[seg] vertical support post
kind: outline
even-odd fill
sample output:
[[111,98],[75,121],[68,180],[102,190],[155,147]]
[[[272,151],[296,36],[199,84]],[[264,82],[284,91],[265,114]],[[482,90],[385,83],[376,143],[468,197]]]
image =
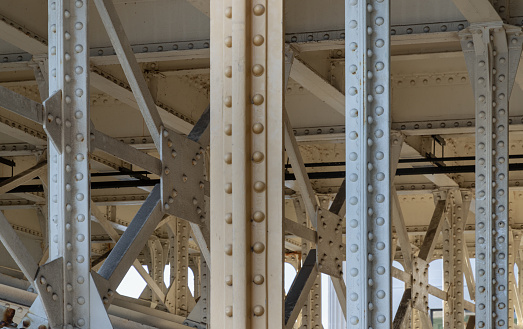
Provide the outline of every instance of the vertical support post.
[[[175,229],[177,245],[176,246],[176,277],[174,282],[176,290],[176,314],[182,316],[187,316],[189,311],[189,303],[190,291],[188,287],[188,247],[190,230],[188,222],[182,220],[177,218],[176,221],[176,231]],[[172,222],[167,225],[171,225]]]
[[443,251],[444,271],[444,279],[445,289],[448,293],[448,300],[444,302],[445,309],[444,312],[444,328],[460,328],[465,326],[464,317],[464,268],[465,258],[463,249],[464,239],[463,231],[464,223],[464,211],[469,211],[464,207],[460,190],[452,190],[447,193],[447,197],[451,200],[447,203],[449,208],[446,212],[443,235],[444,253]]
[[515,304],[514,304],[516,289],[514,271],[514,242],[513,231],[509,226],[509,233],[508,240],[509,238],[508,253],[508,299],[509,303],[508,304],[508,329],[514,329],[514,318]]
[[390,154],[390,0],[362,1],[346,0],[346,98],[347,212],[347,266],[348,280],[347,285],[348,329],[374,328],[378,329],[391,327],[391,239]]
[[[309,292],[308,297],[305,303],[302,308],[301,313],[301,320],[300,329],[315,328],[311,326],[312,309],[311,308],[311,292]],[[294,205],[297,218],[298,222],[303,226],[310,227],[309,220],[308,222],[307,214],[302,201],[301,198],[295,198],[294,201]],[[301,258],[302,262],[306,259],[312,247],[312,243],[302,238]]]
[[454,300],[453,296],[454,288],[453,284],[454,266],[454,259],[453,255],[454,251],[454,238],[452,230],[452,218],[447,211],[444,220],[442,233],[443,237],[443,252],[442,256],[443,262],[443,289],[448,292],[448,297],[446,301],[443,301],[443,321],[445,329],[450,329],[455,328],[454,321],[453,310]]
[[[54,114],[50,114],[45,120],[53,121],[60,126],[59,139],[48,143],[49,155],[49,240],[49,257],[52,261],[63,257],[62,268],[58,270],[64,275],[61,289],[55,286],[55,290],[63,290],[63,303],[62,307],[63,327],[90,328],[92,324],[90,316],[90,208],[89,143],[90,137],[89,92],[89,50],[87,33],[88,15],[88,0],[57,0],[49,2],[49,95],[62,91],[61,106]],[[55,143],[62,147],[57,148]]]
[[508,122],[509,100],[521,53],[521,29],[513,26],[492,23],[488,25],[479,24],[460,32],[462,46],[474,92],[476,107],[476,168],[475,172],[476,204],[476,328],[508,328],[509,316],[508,244],[509,240],[508,205]]
[[253,2],[238,0],[211,0],[211,39],[214,45],[211,49],[211,65],[215,68],[211,73],[211,155],[213,184],[211,184],[211,254],[213,269],[211,299],[211,324],[216,327],[237,329],[250,328],[281,328],[283,324],[283,169],[283,19],[283,0],[257,0]]

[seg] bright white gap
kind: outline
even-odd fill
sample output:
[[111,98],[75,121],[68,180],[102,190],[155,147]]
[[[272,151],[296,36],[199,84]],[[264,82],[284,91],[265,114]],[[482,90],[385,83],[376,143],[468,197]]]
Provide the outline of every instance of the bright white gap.
[[[146,286],[147,285],[145,281],[134,267],[132,266],[129,270],[120,284],[116,290],[118,294],[129,297],[138,299],[139,297]],[[143,268],[148,271],[147,265],[143,265]]]

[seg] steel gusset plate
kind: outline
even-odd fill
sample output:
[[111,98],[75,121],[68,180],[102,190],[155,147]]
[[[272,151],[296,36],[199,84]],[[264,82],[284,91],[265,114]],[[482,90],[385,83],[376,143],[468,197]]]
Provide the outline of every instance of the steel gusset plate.
[[163,128],[161,134],[161,158],[163,167],[161,176],[162,200],[162,209],[166,213],[199,225],[203,225],[205,208],[204,197],[204,173],[203,148],[197,143],[188,139],[184,136],[180,135],[169,129]]
[[317,231],[318,235],[317,246],[317,258],[318,268],[320,272],[339,278],[342,278],[343,272],[342,270],[343,264],[342,265],[345,250],[342,243],[342,218],[326,209],[319,208],[317,211]]

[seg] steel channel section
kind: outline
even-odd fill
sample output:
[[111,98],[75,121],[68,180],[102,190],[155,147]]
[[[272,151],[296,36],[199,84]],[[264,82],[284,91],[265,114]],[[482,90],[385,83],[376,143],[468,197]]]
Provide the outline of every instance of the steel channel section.
[[177,242],[176,253],[176,279],[175,283],[176,291],[176,315],[186,316],[190,313],[188,301],[192,297],[188,287],[188,247],[190,230],[189,229],[189,224],[185,221],[177,219],[176,222],[176,238]]
[[249,328],[281,328],[283,324],[283,288],[282,284],[283,268],[283,111],[283,2],[279,0],[259,0],[252,2],[237,0],[213,0],[211,4],[211,39],[216,41],[211,49],[211,109],[211,175],[213,179],[211,186],[211,256],[212,260],[211,295],[211,321],[213,327],[240,329]]
[[362,1],[358,0],[347,0],[345,17],[346,27],[346,57],[346,112],[347,196],[347,271],[348,275],[347,290],[347,328],[387,328],[391,326],[391,255],[390,163],[389,159],[390,151],[390,6],[389,0]]
[[507,328],[509,319],[508,294],[509,285],[508,254],[508,195],[508,102],[521,50],[520,28],[500,25],[478,25],[461,33],[461,41],[473,87],[476,107],[476,248],[476,328]]
[[89,151],[90,122],[89,107],[89,49],[87,39],[88,3],[83,0],[57,0],[49,2],[49,95],[62,90],[62,102],[61,119],[63,123],[61,133],[62,153],[50,142],[48,143],[49,153],[49,175],[50,179],[49,190],[50,248],[49,257],[51,261],[63,257],[63,323],[66,328],[90,328],[90,322],[90,200]]
[[447,205],[446,215],[444,219],[443,240],[444,288],[449,294],[447,301],[444,301],[444,328],[460,328],[465,326],[464,317],[464,267],[465,261],[464,257],[469,257],[464,255],[463,250],[464,239],[463,230],[463,204],[460,190],[453,190],[448,192],[448,196],[450,200]]

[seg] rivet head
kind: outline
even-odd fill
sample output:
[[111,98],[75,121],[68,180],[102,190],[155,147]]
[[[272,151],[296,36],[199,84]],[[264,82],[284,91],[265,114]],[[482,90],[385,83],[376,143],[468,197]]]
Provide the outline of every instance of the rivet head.
[[232,46],[232,36],[227,36],[224,41],[224,42],[226,46],[226,47],[231,48]]
[[231,136],[232,134],[232,126],[231,124],[227,124],[226,126],[225,124],[224,131],[226,135]]
[[225,154],[224,159],[225,163],[230,164],[232,163],[232,154],[233,153],[229,152]]
[[225,11],[225,16],[228,18],[232,18],[232,6],[231,8],[230,6],[226,8]]
[[229,194],[233,193],[232,192],[232,183],[226,183],[225,186],[225,192]]
[[259,162],[263,161],[264,157],[263,153],[258,151],[257,151],[253,153],[252,160],[256,163],[261,163]]
[[253,282],[258,285],[260,285],[264,283],[264,279],[263,275],[259,274],[256,274],[253,279]]
[[225,222],[228,224],[232,224],[232,213],[229,213],[225,214]]
[[227,78],[231,78],[232,76],[232,66],[227,66],[224,71],[224,73]]
[[231,106],[232,108],[232,97],[230,96],[226,96],[224,99],[224,104],[225,106],[230,108]]
[[256,105],[260,105],[264,102],[264,98],[263,95],[259,94],[257,94],[253,96],[253,104]]
[[265,217],[264,213],[260,211],[255,211],[257,212],[254,212],[253,216],[253,220],[256,222],[262,222],[265,218]]
[[233,281],[232,275],[227,275],[225,279],[225,283],[229,286],[232,286],[233,283],[232,279]]
[[258,77],[262,75],[264,73],[264,69],[262,65],[258,64],[255,64],[252,69],[252,71],[253,75]]
[[232,255],[233,251],[233,249],[232,244],[227,244],[225,247],[225,253],[230,256]]
[[263,44],[264,42],[264,38],[263,36],[258,34],[259,35],[254,36],[253,40],[253,44],[256,46],[259,46]]
[[232,306],[226,306],[225,310],[225,314],[229,317],[232,317],[233,313],[233,309]]
[[254,133],[259,134],[263,132],[264,128],[264,126],[260,123],[255,123],[252,128]]
[[253,187],[256,192],[263,192],[265,189],[265,183],[261,182],[262,181],[258,181],[256,182],[255,182]]
[[256,305],[253,310],[254,311],[254,315],[257,316],[262,316],[264,313],[264,307],[260,305]]
[[265,13],[265,8],[263,5],[259,4],[256,4],[258,5],[254,6],[253,11],[256,16],[259,16]]
[[259,242],[255,242],[252,247],[253,251],[258,254],[262,253],[265,249],[265,245],[263,243]]

